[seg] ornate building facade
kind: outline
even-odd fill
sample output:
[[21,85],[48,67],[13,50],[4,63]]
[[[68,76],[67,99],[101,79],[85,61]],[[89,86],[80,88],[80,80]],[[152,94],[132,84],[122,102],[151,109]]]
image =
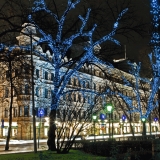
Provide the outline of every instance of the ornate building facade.
[[[120,92],[129,97],[135,97],[134,88],[124,85],[124,77],[133,84],[135,83],[135,79],[133,75],[122,71],[115,68],[111,68],[107,66],[98,64],[100,66],[87,65],[85,64],[80,70],[78,75],[72,77],[65,90],[72,88],[85,89],[89,91],[83,94],[78,91],[77,92],[69,93],[61,97],[59,110],[65,110],[66,102],[71,100],[72,104],[79,103],[83,103],[83,108],[80,114],[84,115],[87,108],[92,105],[96,106],[97,114],[98,119],[96,123],[96,135],[105,134],[109,134],[109,123],[108,118],[104,119],[100,117],[105,104],[111,102],[114,106],[112,117],[112,128],[113,134],[130,134],[133,127],[134,133],[142,133],[142,123],[139,116],[139,113],[128,114],[128,108],[122,99],[116,92]],[[8,67],[9,61],[4,62],[0,62],[0,68],[1,72],[0,81],[0,106],[1,128],[0,137],[6,137],[9,123],[10,107],[12,103],[12,128],[11,137],[17,139],[33,139],[32,114],[32,101],[31,82],[30,53],[22,50],[18,46],[12,51],[23,58],[23,64],[25,60],[25,66],[14,60],[11,62],[17,65],[9,71]],[[52,71],[52,66],[39,57],[34,55],[34,51],[39,49],[43,54],[43,49],[39,46],[34,46],[33,54],[34,70],[34,100],[37,115],[36,120],[37,135],[41,138],[46,138],[49,124],[48,121],[48,116],[50,111],[51,97],[51,92],[53,85],[54,74]],[[30,45],[30,38],[21,34],[17,39],[19,41],[19,45]],[[157,123],[151,122],[146,124],[147,132],[155,132],[159,127]],[[84,131],[83,135],[93,134],[93,128],[92,124]],[[57,112],[57,126],[60,126],[59,116],[63,116]],[[114,95],[107,92],[103,95],[108,88],[115,93]],[[145,91],[149,92],[149,85],[144,84]],[[102,96],[96,96],[89,90],[94,91]],[[140,102],[144,104],[142,110],[145,109],[145,101]],[[44,54],[51,56],[48,50]],[[144,92],[140,89],[142,97],[144,96]],[[68,61],[67,56],[62,60]],[[11,78],[12,80],[13,89],[11,89]],[[43,112],[41,117],[39,116],[40,112]],[[137,102],[135,98],[134,106]],[[10,75],[7,73],[12,71]],[[7,49],[3,52],[7,52]],[[66,70],[66,67],[62,72]],[[10,99],[12,95],[13,99]],[[126,119],[123,119],[124,115]]]

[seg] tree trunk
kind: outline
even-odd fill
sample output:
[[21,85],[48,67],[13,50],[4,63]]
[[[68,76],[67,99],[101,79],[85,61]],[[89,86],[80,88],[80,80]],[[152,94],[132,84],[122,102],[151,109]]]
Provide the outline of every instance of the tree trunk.
[[6,142],[5,150],[9,150],[9,144],[11,132],[11,130],[12,124],[11,126],[12,122],[12,111],[13,97],[13,89],[12,74],[12,65],[10,60],[9,63],[9,74],[11,89],[11,96],[10,94],[11,98],[9,112],[9,124],[8,133],[7,137]]
[[56,148],[55,137],[56,139],[56,126],[55,122],[56,118],[56,109],[52,109],[54,110],[51,110],[49,117],[50,118],[50,122],[48,134],[48,139],[47,143],[48,147],[48,150],[54,151],[58,150]]

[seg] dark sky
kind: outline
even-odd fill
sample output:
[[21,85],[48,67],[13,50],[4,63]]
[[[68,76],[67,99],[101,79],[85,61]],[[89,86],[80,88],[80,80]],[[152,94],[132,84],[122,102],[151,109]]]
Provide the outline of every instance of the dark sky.
[[[150,39],[145,37],[141,37],[136,34],[134,34],[133,37],[134,41],[130,41],[128,42],[127,40],[121,39],[121,43],[124,44],[126,44],[127,50],[127,57],[130,59],[137,59],[137,57],[139,53],[140,50],[146,47],[149,43]],[[150,23],[150,3],[149,5],[150,1],[148,0],[126,0],[127,2],[131,2],[130,1],[136,6],[135,9],[137,10],[136,12],[139,17],[145,21],[145,22]],[[107,0],[83,0],[85,3],[85,1],[87,2],[91,1],[94,5],[98,5]],[[60,5],[65,5],[61,2],[65,2],[68,0],[55,0],[56,3],[60,3]],[[6,0],[0,0],[0,7],[1,5],[1,4]],[[112,0],[115,1],[119,1],[117,0]],[[27,1],[26,2],[27,4]],[[29,1],[28,2],[29,4]]]
[[[148,37],[142,37],[136,34],[135,33],[134,41],[135,42],[131,41],[126,44],[127,46],[127,55],[129,59],[136,59],[137,61],[137,57],[140,51],[148,46],[148,45],[150,41],[150,37],[146,38]],[[134,0],[133,3],[135,3],[135,4],[137,8],[137,13],[144,21],[145,22],[150,24],[151,23],[150,6],[150,1],[148,0]],[[148,29],[149,31],[149,28]]]

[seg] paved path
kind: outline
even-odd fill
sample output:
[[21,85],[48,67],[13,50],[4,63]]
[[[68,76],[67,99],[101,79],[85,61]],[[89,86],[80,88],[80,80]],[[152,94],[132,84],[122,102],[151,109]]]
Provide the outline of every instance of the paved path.
[[[4,154],[19,153],[30,152],[34,152],[33,140],[11,140],[9,144],[10,144],[9,151],[5,151],[5,147],[6,141],[5,139],[0,139],[0,154]],[[47,150],[48,149],[47,144],[47,139],[42,139],[44,140],[40,140],[39,147],[39,149],[37,145],[37,151],[43,150]]]

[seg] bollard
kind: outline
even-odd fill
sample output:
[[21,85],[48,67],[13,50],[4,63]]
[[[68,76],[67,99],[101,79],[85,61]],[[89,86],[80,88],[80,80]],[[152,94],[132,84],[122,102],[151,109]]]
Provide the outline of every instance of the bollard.
[[152,156],[154,159],[155,160],[160,160],[160,139],[154,139],[152,142]]

